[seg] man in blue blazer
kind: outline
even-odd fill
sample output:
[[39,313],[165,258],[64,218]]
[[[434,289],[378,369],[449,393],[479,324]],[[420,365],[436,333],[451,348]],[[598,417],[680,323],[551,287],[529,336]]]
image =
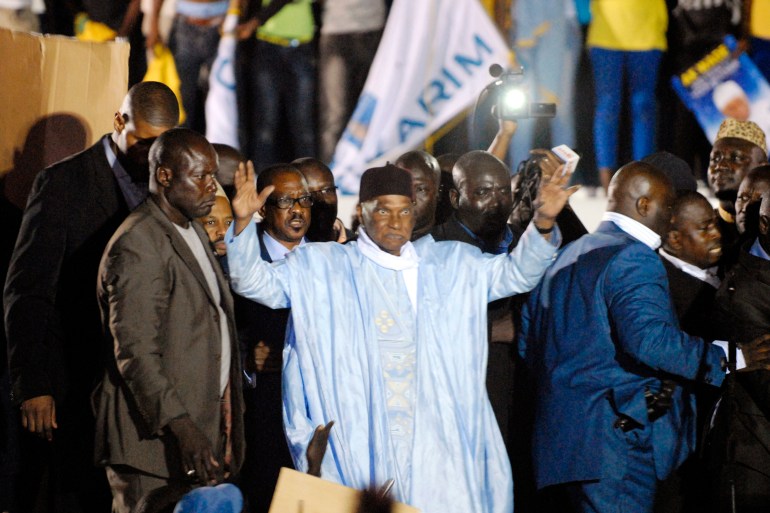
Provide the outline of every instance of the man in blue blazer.
[[[536,403],[533,442],[533,458],[538,489],[557,484],[577,511],[652,511],[657,480],[664,478],[689,455],[695,443],[694,404],[682,397],[681,387],[662,392],[662,379],[699,380],[717,386],[724,380],[726,362],[723,350],[681,332],[671,304],[665,270],[655,251],[660,244],[660,236],[668,230],[674,193],[671,183],[659,169],[643,162],[632,162],[619,170],[610,185],[607,211],[598,230],[567,246],[546,273],[524,310],[520,349],[531,370]],[[756,349],[752,344],[743,351],[749,365],[756,365]]]

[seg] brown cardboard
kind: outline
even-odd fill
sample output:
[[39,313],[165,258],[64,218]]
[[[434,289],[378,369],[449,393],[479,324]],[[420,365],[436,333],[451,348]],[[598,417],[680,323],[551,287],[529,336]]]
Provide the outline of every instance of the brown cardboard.
[[[360,491],[287,468],[282,468],[268,513],[357,513]],[[393,503],[392,513],[418,513],[421,511],[405,504]]]
[[2,67],[0,74],[0,178],[4,178],[4,194],[14,203],[23,202],[33,178],[44,167],[91,145],[104,134],[112,131],[113,114],[118,110],[127,90],[129,44],[124,42],[96,43],[81,42],[73,38],[24,33],[0,28],[0,60]]

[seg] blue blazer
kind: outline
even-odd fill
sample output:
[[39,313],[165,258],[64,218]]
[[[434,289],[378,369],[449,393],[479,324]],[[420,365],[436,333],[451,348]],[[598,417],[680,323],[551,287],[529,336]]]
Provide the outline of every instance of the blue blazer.
[[[654,251],[610,222],[603,222],[595,233],[584,236],[564,249],[550,268],[524,308],[519,349],[531,370],[536,401],[533,443],[533,458],[538,488],[561,483],[623,476],[630,434],[612,426],[620,413],[648,428],[645,390],[659,391],[661,377],[675,376],[719,385],[725,377],[720,365],[724,355],[721,349],[681,332],[671,302],[665,269]],[[657,478],[663,479],[684,460],[694,447],[696,434],[693,398],[677,387],[671,411],[651,424],[651,440]]]

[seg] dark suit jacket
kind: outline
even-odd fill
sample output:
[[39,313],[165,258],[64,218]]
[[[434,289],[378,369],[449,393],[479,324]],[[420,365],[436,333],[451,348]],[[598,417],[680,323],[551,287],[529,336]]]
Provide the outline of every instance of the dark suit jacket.
[[[98,463],[108,465],[126,465],[162,477],[182,478],[177,443],[164,429],[171,420],[187,414],[210,440],[218,460],[222,461],[220,382],[221,341],[218,310],[201,269],[187,243],[151,197],[131,214],[115,233],[105,250],[99,270],[97,290],[104,323],[105,345],[114,349],[113,359],[109,363],[96,401],[97,415],[96,457]],[[244,450],[241,372],[232,301],[227,282],[212,252],[206,251],[216,276],[221,296],[220,306],[227,316],[231,342],[230,374],[232,409],[233,472],[240,468]],[[205,248],[209,247],[208,237],[202,227],[193,221],[193,226]]]
[[[770,500],[770,478],[767,473],[770,468],[770,372],[762,370],[739,372],[729,376],[726,389],[728,393],[721,402],[716,418],[714,431],[708,436],[712,444],[709,451],[713,465],[726,471],[726,464],[735,463],[736,481],[740,480],[742,486],[738,487],[738,511],[767,511]],[[717,293],[715,310],[717,319],[727,330],[728,339],[732,342],[742,343],[770,333],[770,262],[748,253],[753,240],[741,247],[737,262],[728,273]],[[725,474],[717,475],[723,482]]]
[[720,340],[717,334],[717,328],[712,311],[717,289],[711,285],[692,276],[677,268],[665,258],[661,258],[667,274],[672,301],[682,330],[691,335],[697,336],[707,341]]
[[[92,147],[47,168],[37,176],[29,198],[7,276],[4,293],[6,326],[13,393],[16,402],[42,395],[53,395],[57,403],[57,414],[65,414],[74,406],[78,411],[76,415],[89,415],[89,397],[103,370],[99,312],[94,292],[99,261],[107,241],[129,212],[105,155],[103,144],[101,140]],[[77,406],[69,405],[71,399]]]
[[583,237],[564,248],[531,296],[523,311],[520,347],[532,372],[536,405],[533,444],[533,458],[538,486],[622,476],[626,468],[625,456],[634,434],[622,432],[613,425],[620,415],[631,418],[641,426],[649,426],[657,478],[662,479],[688,456],[695,443],[694,404],[683,401],[680,389],[673,395],[673,405],[667,414],[651,423],[647,417],[645,390],[659,391],[661,372],[719,384],[725,375],[721,369],[722,351],[680,331],[672,307],[664,268],[655,252],[610,222],[603,222],[595,233]]

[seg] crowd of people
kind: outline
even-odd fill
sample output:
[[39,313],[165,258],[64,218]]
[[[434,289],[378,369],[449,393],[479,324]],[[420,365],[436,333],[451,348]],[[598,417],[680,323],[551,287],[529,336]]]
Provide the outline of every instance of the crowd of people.
[[[187,126],[179,127],[180,103],[168,86],[150,81],[133,84],[113,118],[113,130],[90,147],[41,171],[35,179],[7,265],[3,297],[7,363],[1,378],[0,510],[15,513],[221,511],[267,513],[281,468],[290,468],[358,489],[372,489],[359,511],[381,511],[380,494],[430,512],[765,512],[770,506],[770,332],[770,170],[766,135],[754,121],[726,118],[709,149],[707,180],[717,208],[699,192],[689,155],[654,151],[654,118],[646,119],[655,73],[636,81],[633,70],[657,68],[663,46],[655,37],[646,48],[607,45],[612,8],[600,11],[588,44],[600,87],[596,122],[597,158],[607,190],[607,209],[597,230],[590,234],[570,206],[574,177],[552,150],[531,148],[530,132],[505,119],[487,149],[438,156],[416,149],[362,173],[354,222],[340,220],[334,175],[327,165],[337,139],[317,136],[294,95],[307,96],[311,112],[315,95],[288,91],[311,80],[314,24],[310,1],[243,4],[240,34],[262,67],[253,66],[254,98],[275,94],[266,103],[247,102],[266,116],[243,116],[255,122],[275,122],[274,130],[255,126],[243,151],[206,140],[198,89],[211,50],[230,2],[178,1],[171,47],[193,63],[181,95]],[[363,17],[346,3],[327,0],[329,19],[319,41],[329,67],[320,80],[340,85],[335,52],[376,47],[387,10]],[[633,160],[618,168],[617,106],[625,66],[642,91],[631,91]],[[348,86],[341,97],[324,96],[319,106],[321,125],[339,136],[356,97]],[[287,164],[274,147],[280,124],[272,115],[284,100],[300,118],[287,120],[293,144]],[[512,173],[505,160],[522,133],[527,154]],[[148,41],[157,41],[163,1],[155,1],[149,17]],[[581,3],[560,13],[579,17]],[[656,2],[631,2],[640,10]],[[657,17],[644,29],[661,28]]]

